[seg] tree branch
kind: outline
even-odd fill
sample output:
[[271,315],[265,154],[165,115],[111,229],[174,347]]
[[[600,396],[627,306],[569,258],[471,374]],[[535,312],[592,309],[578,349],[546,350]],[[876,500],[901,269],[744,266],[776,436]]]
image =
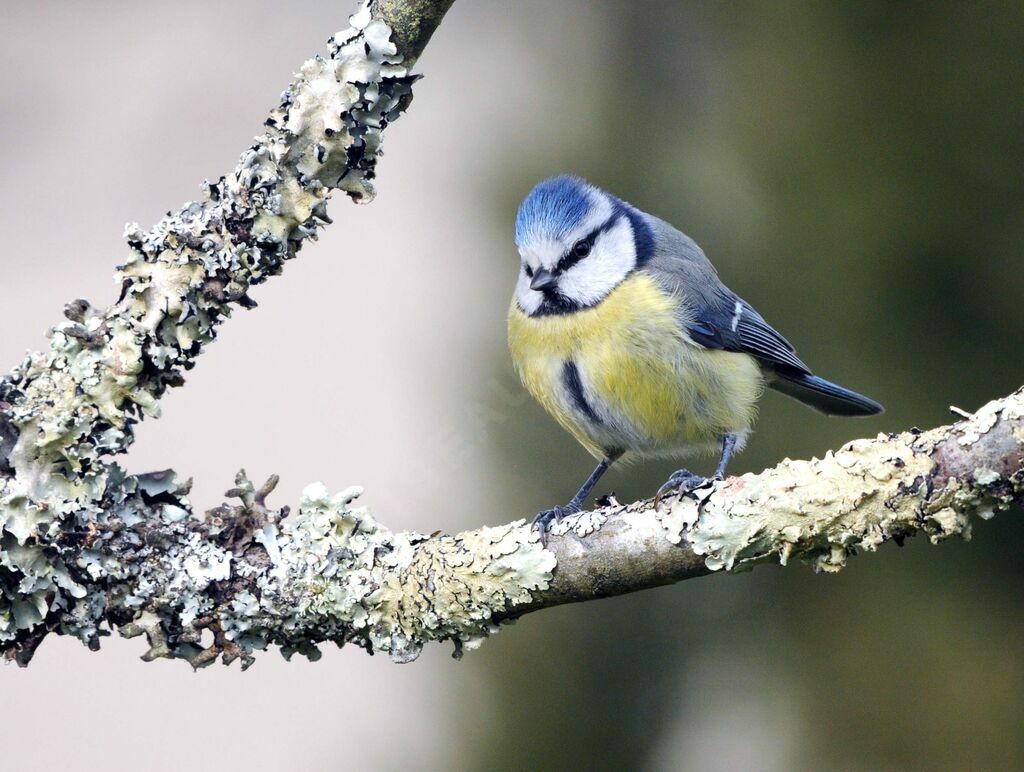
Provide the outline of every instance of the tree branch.
[[392,29],[392,38],[405,65],[410,68],[419,57],[443,18],[455,0],[372,0],[370,7],[373,16],[384,21]]
[[316,658],[320,642],[351,643],[409,662],[431,640],[452,640],[458,653],[496,631],[500,622],[549,606],[609,596],[771,560],[801,557],[823,570],[837,570],[853,552],[923,531],[933,540],[969,534],[971,513],[983,518],[1021,499],[1024,452],[1024,391],[1017,392],[950,426],[854,442],[818,461],[788,461],[764,473],[731,479],[656,510],[649,501],[606,507],[565,520],[553,529],[546,549],[524,519],[449,536],[390,531],[354,503],[358,487],[333,496],[319,483],[306,488],[296,514],[267,505],[276,477],[257,489],[241,472],[225,503],[197,518],[174,472],[129,476],[108,459],[129,447],[135,422],[158,413],[158,399],[169,386],[177,385],[235,304],[251,308],[247,290],[280,270],[328,219],[324,204],[334,188],[359,201],[368,201],[382,132],[409,102],[414,77],[407,71],[451,2],[377,0],[352,17],[353,28],[332,38],[329,57],[309,60],[233,173],[205,186],[206,196],[145,232],[129,226],[130,259],[119,269],[122,297],[104,312],[78,300],[65,310],[69,321],[52,331],[49,352],[31,354],[0,386],[0,650],[23,665],[50,631],[76,636],[93,648],[113,629],[150,640],[145,658],[178,657],[197,667],[216,661],[252,663],[254,651],[273,645]]
[[534,594],[530,603],[508,610],[511,617],[544,607],[626,593],[722,571],[733,571],[776,560],[785,566],[793,556],[811,562],[817,571],[839,571],[858,550],[873,551],[889,540],[902,544],[905,538],[922,532],[934,543],[953,536],[971,538],[971,515],[988,520],[997,512],[1022,501],[1024,478],[1024,388],[1003,399],[995,400],[957,423],[924,432],[917,430],[850,442],[838,451],[810,461],[787,461],[762,473],[734,477],[656,511],[651,500],[623,506],[615,505],[562,522],[548,541],[559,563],[549,587]]
[[[96,644],[108,603],[100,578],[107,572],[94,562],[86,571],[76,550],[62,543],[65,535],[108,525],[111,503],[123,488],[130,495],[135,482],[107,460],[131,446],[134,425],[145,416],[159,416],[158,400],[168,387],[182,385],[184,375],[236,305],[251,309],[250,287],[280,273],[285,263],[327,222],[326,203],[333,190],[342,190],[356,202],[369,202],[383,130],[408,106],[415,77],[408,70],[452,0],[417,0],[404,10],[394,1],[363,6],[351,19],[351,27],[330,39],[329,55],[308,60],[267,120],[265,132],[245,151],[233,173],[203,185],[204,198],[168,215],[148,233],[131,224],[125,234],[132,253],[118,272],[122,296],[104,312],[79,299],[66,307],[67,322],[52,331],[50,351],[33,353],[0,384],[0,650],[24,663],[50,628]],[[393,33],[409,56],[408,62],[391,39]]]

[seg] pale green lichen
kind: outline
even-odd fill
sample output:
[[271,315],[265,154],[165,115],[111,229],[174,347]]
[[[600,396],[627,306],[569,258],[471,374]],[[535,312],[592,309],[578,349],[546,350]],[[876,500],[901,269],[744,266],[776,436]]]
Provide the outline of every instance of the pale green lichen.
[[[547,588],[556,558],[539,544],[536,532],[522,521],[462,534],[430,537],[412,532],[395,533],[376,522],[365,508],[352,506],[360,491],[356,487],[332,496],[321,483],[305,489],[298,513],[287,518],[269,510],[246,550],[232,550],[231,522],[257,499],[249,481],[242,474],[233,493],[249,503],[230,516],[222,509],[216,523],[196,530],[194,521],[166,514],[166,504],[138,530],[115,537],[119,553],[131,560],[131,578],[119,607],[144,611],[122,627],[124,635],[146,633],[151,647],[147,657],[171,656],[203,666],[222,653],[250,662],[252,651],[279,644],[287,657],[296,651],[316,659],[320,642],[354,643],[372,651],[387,652],[396,662],[411,662],[429,640],[449,640],[471,649],[496,629],[495,614],[532,599],[531,592]],[[202,629],[215,629],[223,640],[205,648],[199,644]]]
[[564,517],[552,525],[549,530],[552,535],[560,536],[572,534],[578,537],[584,537],[599,530],[607,520],[608,516],[599,510],[591,510]]
[[[168,216],[148,232],[129,224],[125,236],[133,252],[118,273],[123,297],[104,313],[81,301],[68,306],[69,322],[52,332],[50,352],[31,355],[0,387],[1,430],[16,429],[17,443],[8,451],[4,432],[0,503],[2,591],[0,598],[0,647],[23,664],[50,628],[78,636],[94,647],[110,622],[128,636],[145,634],[151,644],[145,658],[177,657],[201,667],[217,658],[251,660],[253,650],[274,644],[315,657],[321,641],[352,642],[402,661],[412,660],[427,640],[447,639],[471,647],[496,629],[494,615],[548,586],[555,560],[523,521],[451,537],[391,532],[353,504],[358,488],[331,497],[321,485],[307,487],[296,515],[265,507],[272,482],[257,492],[242,473],[231,492],[242,504],[214,509],[199,522],[173,472],[129,477],[104,458],[124,451],[132,441],[132,425],[144,415],[158,415],[158,399],[167,387],[177,384],[235,303],[249,307],[248,288],[275,274],[327,217],[324,203],[332,190],[341,189],[357,201],[368,201],[383,130],[407,104],[413,79],[401,62],[387,26],[363,7],[331,42],[330,55],[307,61],[267,122],[267,131],[244,153],[234,173],[206,186],[206,198]],[[204,630],[214,633],[213,643],[203,641]]]
[[376,522],[366,509],[349,506],[360,492],[353,488],[333,497],[319,484],[305,489],[299,514],[265,530],[258,539],[267,548],[273,568],[256,584],[262,600],[246,599],[245,613],[225,618],[225,628],[243,635],[266,637],[284,613],[290,617],[288,639],[292,646],[302,637],[299,627],[311,630],[310,640],[355,640],[371,650],[387,651],[395,661],[406,662],[415,658],[427,640],[450,639],[472,647],[496,628],[491,617],[508,605],[530,601],[530,590],[547,588],[555,558],[539,544],[536,534],[521,521],[496,528],[485,528],[456,536],[429,537],[413,532],[393,533]]
[[933,451],[949,435],[963,448],[975,444],[1001,420],[1018,422],[1024,414],[1024,396],[1021,391],[1003,400],[994,401],[955,426],[922,434],[880,435],[875,440],[857,440],[819,460],[785,462],[757,475],[748,474],[681,499],[658,516],[671,543],[687,543],[712,570],[741,568],[776,555],[784,564],[795,550],[821,570],[834,571],[844,567],[847,557],[859,550],[873,551],[887,541],[923,531],[934,543],[955,535],[970,539],[970,514],[987,519],[1011,503],[1013,494],[994,490],[1004,481],[999,473],[985,467],[976,470],[971,480],[946,479],[940,491],[933,490],[931,480],[938,467]]
[[[109,540],[141,527],[158,510],[153,527],[160,531],[191,511],[178,488],[163,495],[177,501],[166,504],[141,488],[146,478],[129,478],[106,458],[125,451],[133,440],[133,425],[144,416],[158,416],[158,400],[167,387],[177,385],[235,304],[250,307],[249,288],[276,274],[327,218],[325,201],[336,188],[358,201],[369,201],[382,132],[408,102],[414,77],[407,72],[383,22],[372,19],[366,5],[352,19],[352,27],[332,38],[329,55],[307,62],[267,121],[266,130],[243,155],[233,173],[204,187],[205,198],[167,216],[147,233],[130,224],[124,233],[132,252],[116,276],[123,289],[118,303],[102,312],[79,300],[67,306],[68,321],[52,332],[49,351],[32,354],[0,384],[0,650],[24,663],[49,629],[75,635],[94,646],[113,605],[149,602],[145,586],[121,597],[137,570],[109,549]],[[168,551],[161,568],[176,575],[166,590],[197,598],[184,612],[187,620],[207,611],[200,588],[223,581],[229,559],[198,540]]]
[[[781,554],[785,544],[801,544],[803,552],[813,551],[815,565],[822,570],[836,570],[844,564],[846,553],[859,548],[872,550],[894,534],[889,531],[904,519],[917,517],[914,499],[898,493],[903,480],[927,476],[933,463],[926,456],[914,453],[906,443],[881,437],[873,442],[857,441],[816,461],[787,461],[760,475],[745,475],[731,482],[728,510],[719,505],[725,497],[708,495],[698,519],[685,536],[696,553],[706,556],[708,568],[730,570],[740,564],[772,554]],[[868,500],[883,501],[891,500],[905,511],[889,511],[881,518],[877,507],[863,506]]]

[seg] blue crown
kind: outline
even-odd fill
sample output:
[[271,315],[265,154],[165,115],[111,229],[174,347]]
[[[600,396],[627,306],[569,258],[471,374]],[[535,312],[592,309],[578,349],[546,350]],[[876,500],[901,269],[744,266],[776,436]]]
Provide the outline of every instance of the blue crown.
[[525,198],[518,211],[515,226],[515,241],[520,248],[527,240],[541,236],[561,238],[578,226],[590,208],[591,202],[588,194],[589,184],[581,178],[568,175],[561,175],[538,183]]

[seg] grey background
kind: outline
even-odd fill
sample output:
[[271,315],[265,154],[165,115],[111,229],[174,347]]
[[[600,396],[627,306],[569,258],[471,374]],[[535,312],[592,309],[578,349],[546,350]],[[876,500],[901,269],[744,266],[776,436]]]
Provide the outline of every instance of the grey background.
[[[241,465],[254,477],[281,474],[276,502],[294,504],[303,485],[320,478],[333,490],[360,483],[376,516],[393,528],[456,530],[526,515],[567,498],[591,466],[588,457],[522,394],[505,353],[504,316],[517,267],[510,226],[517,202],[537,179],[560,171],[578,172],[694,235],[716,262],[724,279],[784,332],[815,369],[886,403],[886,416],[859,422],[827,420],[772,394],[736,473],[822,452],[856,436],[947,421],[949,403],[971,409],[1020,385],[1024,135],[1024,8],[1019,4],[841,3],[516,2],[461,0],[427,49],[413,108],[388,134],[376,202],[364,208],[333,202],[334,226],[256,295],[260,310],[235,315],[182,388],[166,395],[163,419],[143,425],[126,465],[135,472],[172,467],[195,480],[193,500],[200,510],[215,505]],[[11,769],[443,769],[606,768],[695,769],[1007,768],[1024,764],[1020,512],[980,525],[973,543],[889,545],[831,578],[799,566],[711,579],[531,616],[457,663],[438,645],[410,667],[331,648],[317,665],[265,653],[249,673],[215,666],[194,676],[182,662],[140,663],[141,642],[110,638],[96,655],[74,641],[50,638],[27,670],[3,668],[0,719],[4,766]],[[327,2],[4,2],[0,27],[0,304],[5,322],[0,354],[9,365],[37,346],[72,297],[108,304],[125,221],[149,225],[230,168],[294,71],[345,21],[347,4]],[[605,485],[624,499],[649,494],[673,468],[668,462],[610,474]]]

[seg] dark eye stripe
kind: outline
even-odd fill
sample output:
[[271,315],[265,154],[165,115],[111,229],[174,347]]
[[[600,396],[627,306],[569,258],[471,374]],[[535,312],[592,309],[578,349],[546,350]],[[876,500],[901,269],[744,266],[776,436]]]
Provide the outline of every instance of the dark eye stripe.
[[[590,232],[582,241],[587,241],[593,247],[598,237],[603,233],[609,230],[616,225],[623,215],[622,211],[616,210],[607,221]],[[558,272],[565,272],[571,268],[588,255],[580,256],[575,253],[575,243],[562,257],[557,266]]]

